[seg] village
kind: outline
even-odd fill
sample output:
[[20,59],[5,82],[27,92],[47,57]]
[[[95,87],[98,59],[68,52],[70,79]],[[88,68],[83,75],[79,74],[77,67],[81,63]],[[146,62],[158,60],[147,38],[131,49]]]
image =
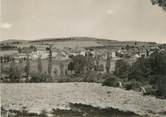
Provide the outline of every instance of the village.
[[[59,48],[57,48],[55,44],[41,43],[35,44],[37,43],[29,44],[21,44],[18,42],[12,42],[14,43],[1,44],[0,47],[1,47],[0,56],[1,70],[0,68],[1,74],[1,83],[5,78],[9,77],[8,74],[3,73],[13,62],[16,66],[18,65],[21,72],[21,74],[19,79],[23,79],[21,77],[25,77],[25,69],[24,71],[27,61],[27,59],[29,59],[31,68],[29,72],[39,71],[38,70],[39,58],[41,61],[40,65],[42,68],[42,73],[46,73],[48,68],[48,64],[50,53],[51,50],[51,60],[52,62],[50,74],[53,79],[57,79],[55,78],[62,75],[67,75],[71,74],[69,67],[70,62],[72,62],[72,56],[76,56],[80,55],[85,57],[89,54],[92,56],[95,61],[93,61],[95,65],[98,65],[100,70],[97,72],[103,73],[107,72],[107,60],[110,59],[109,65],[110,67],[108,72],[113,73],[115,70],[116,61],[122,59],[126,61],[130,64],[134,63],[137,59],[142,57],[147,58],[156,50],[163,51],[165,51],[165,49],[160,47],[156,44],[152,46],[141,46],[137,45],[136,41],[133,45],[113,46],[96,46],[82,47],[78,47],[78,44],[73,47],[66,46]],[[25,79],[22,81],[20,82],[25,82]],[[73,75],[75,73],[73,72],[72,72]],[[96,63],[94,62],[97,61]]]
[[[81,116],[86,116],[90,117],[96,115],[103,116],[103,112],[105,116],[115,115],[129,117],[149,116],[164,115],[165,109],[165,101],[166,93],[164,76],[157,79],[153,78],[152,73],[157,70],[153,68],[153,64],[162,64],[164,68],[157,67],[161,70],[155,73],[158,75],[163,69],[163,73],[165,73],[165,64],[163,60],[165,60],[165,45],[161,45],[157,44],[153,45],[137,45],[137,41],[131,45],[126,44],[119,46],[112,45],[102,46],[100,45],[80,47],[72,41],[72,45],[66,45],[63,47],[58,48],[57,44],[53,43],[46,44],[42,42],[42,44],[33,43],[23,44],[1,44],[0,59],[0,77],[1,79],[3,96],[1,110],[3,116],[15,116],[13,117],[24,115],[27,117],[36,116],[52,117],[57,116],[70,116],[72,117],[76,115]],[[101,100],[107,100],[102,106]],[[114,110],[115,106],[119,110]],[[14,85],[10,85],[10,83],[14,83]],[[125,108],[121,106],[125,104]],[[134,102],[141,102],[138,104]],[[96,107],[98,104],[100,108]],[[16,94],[18,96],[12,96]],[[106,107],[112,107],[110,109]],[[152,68],[149,67],[150,64]],[[159,109],[161,113],[158,112]]]
[[0,117],[166,117],[166,21],[166,0],[0,0],[0,18],[1,16],[0,25],[1,32],[0,41]]

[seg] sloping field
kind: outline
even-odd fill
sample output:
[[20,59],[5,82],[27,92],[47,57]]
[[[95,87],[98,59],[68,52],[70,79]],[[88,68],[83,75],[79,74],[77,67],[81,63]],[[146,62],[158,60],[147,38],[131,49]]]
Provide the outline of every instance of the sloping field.
[[55,41],[54,46],[59,49],[63,49],[65,47],[73,48],[80,47],[78,48],[90,47],[103,46],[102,44],[99,44],[95,41],[65,41],[63,42],[56,42]]
[[133,112],[140,115],[148,115],[151,117],[156,116],[156,114],[161,113],[166,111],[166,100],[163,100],[157,99],[153,97],[145,97],[138,93],[133,91],[127,91],[122,89],[102,86],[100,84],[94,83],[50,83],[36,84],[30,83],[32,84],[1,84],[1,99],[2,107],[5,109],[19,110],[25,107],[27,108],[29,112],[39,113],[43,110],[51,111],[53,109],[69,109],[69,103],[75,104],[79,104],[90,105],[94,107],[107,108],[109,107],[123,111],[128,111]]

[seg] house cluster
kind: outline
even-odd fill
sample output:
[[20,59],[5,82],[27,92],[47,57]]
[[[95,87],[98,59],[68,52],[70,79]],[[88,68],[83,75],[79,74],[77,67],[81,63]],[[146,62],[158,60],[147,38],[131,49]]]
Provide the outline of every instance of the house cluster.
[[[112,58],[117,58],[115,57],[122,58],[138,58],[144,56],[142,57],[147,57],[153,53],[156,48],[157,47],[151,47],[147,48],[141,47],[125,48],[110,48],[112,49],[106,48],[97,48],[93,49],[77,48],[73,48],[65,47],[62,49],[61,50],[56,48],[57,47],[53,47],[52,50],[52,57],[55,59],[59,60],[63,60],[68,59],[72,54],[72,56],[81,55],[85,56],[87,54],[85,53],[90,53],[94,56],[98,56],[101,60],[105,60],[107,57],[107,52],[109,52]],[[26,56],[27,56],[25,52],[21,52],[21,53],[15,50],[9,50],[11,51],[5,50],[7,51],[0,51],[0,58],[1,62],[9,62],[14,59],[15,60],[18,62],[22,62],[22,61],[26,60]],[[29,53],[29,56],[31,60],[37,60],[40,55],[41,59],[47,59],[49,55],[49,51],[47,51],[47,47],[46,46],[42,47],[41,46],[35,51],[33,51]],[[160,51],[165,51],[162,49],[160,49]],[[159,49],[158,47],[157,49]]]
[[[71,56],[73,56],[80,55],[85,56],[90,53],[93,57],[98,59],[99,65],[102,65],[104,69],[105,72],[106,70],[106,62],[109,52],[109,57],[111,57],[110,66],[110,71],[114,71],[115,67],[116,61],[123,58],[127,59],[132,63],[141,57],[148,57],[157,49],[160,51],[165,51],[165,49],[156,47],[132,47],[115,47],[109,48],[111,47],[106,47],[100,48],[102,47],[96,48],[73,48],[65,47],[62,49],[57,49],[56,47],[52,46],[51,51],[52,49],[52,60],[54,61],[53,68],[53,73],[62,74],[60,73],[62,70],[59,70],[63,67],[63,74],[65,74],[68,68],[68,65],[71,60]],[[17,63],[21,63],[27,60],[27,53],[23,51],[24,52],[15,51],[17,50],[10,51],[6,50],[8,51],[0,51],[0,62],[2,63],[6,63],[10,62],[14,60]],[[43,60],[48,58],[49,56],[48,45],[39,45],[35,47],[38,48],[28,53],[30,60],[34,61],[38,60],[39,57]]]
[[154,53],[154,51],[158,50],[160,52],[161,51],[165,51],[165,49],[161,48],[157,47],[159,46],[146,47],[142,46],[144,47],[135,47],[126,49],[122,49],[117,52],[117,54],[123,58],[123,57],[130,58],[138,58],[142,57],[147,58],[153,53]]
[[18,52],[14,50],[9,50],[11,51],[6,50],[4,51],[0,51],[0,63],[6,63],[10,62],[14,60],[13,56],[15,56]]

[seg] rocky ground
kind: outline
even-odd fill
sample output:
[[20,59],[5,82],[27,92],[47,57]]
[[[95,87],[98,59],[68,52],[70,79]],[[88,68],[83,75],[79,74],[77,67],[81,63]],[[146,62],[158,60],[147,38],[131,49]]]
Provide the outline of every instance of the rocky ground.
[[71,105],[75,104],[88,105],[92,108],[101,110],[104,109],[108,109],[110,108],[119,112],[126,112],[133,113],[140,116],[144,116],[155,117],[161,114],[162,114],[166,113],[166,100],[156,99],[155,97],[147,96],[142,96],[141,93],[136,92],[132,91],[127,91],[119,88],[115,88],[111,87],[101,86],[101,84],[93,83],[43,83],[37,84],[33,83],[29,84],[25,84],[21,83],[23,84],[1,84],[1,109],[4,110],[12,110],[19,111],[26,108],[29,114],[30,113],[41,113],[43,110],[47,112],[51,112],[53,110],[71,110]]

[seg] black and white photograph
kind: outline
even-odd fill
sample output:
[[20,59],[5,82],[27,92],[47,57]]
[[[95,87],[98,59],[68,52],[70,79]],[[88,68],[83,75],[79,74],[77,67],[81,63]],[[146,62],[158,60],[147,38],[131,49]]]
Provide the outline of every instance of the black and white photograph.
[[0,109],[0,117],[166,117],[166,0],[0,0]]

